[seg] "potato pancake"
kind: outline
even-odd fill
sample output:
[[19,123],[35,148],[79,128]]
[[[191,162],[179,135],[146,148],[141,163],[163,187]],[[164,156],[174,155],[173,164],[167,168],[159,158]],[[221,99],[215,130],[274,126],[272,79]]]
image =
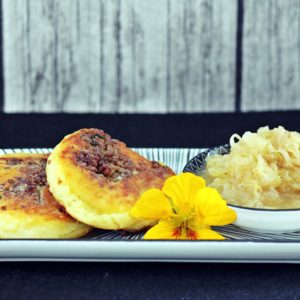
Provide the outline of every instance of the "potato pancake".
[[45,170],[48,154],[28,154],[20,153],[16,154],[4,155],[0,156],[0,238],[73,238],[79,237],[87,233],[90,229],[90,227],[77,221],[67,214],[65,210],[54,198],[50,192],[46,179],[46,174]]
[[49,157],[46,169],[48,183],[51,191],[55,197],[65,208],[70,215],[84,223],[103,229],[124,229],[130,231],[135,231],[153,225],[152,221],[137,219],[130,215],[130,210],[143,193],[151,188],[161,188],[167,178],[175,174],[171,169],[156,162],[150,161],[127,147],[124,143],[114,139],[100,129],[82,129],[65,137],[55,148]]

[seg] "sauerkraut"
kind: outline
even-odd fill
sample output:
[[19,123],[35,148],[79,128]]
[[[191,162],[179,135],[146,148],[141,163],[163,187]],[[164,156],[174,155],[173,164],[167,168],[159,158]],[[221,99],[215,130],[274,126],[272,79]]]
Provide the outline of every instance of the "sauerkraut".
[[235,133],[230,139],[230,143],[231,149],[229,154],[223,155],[212,155],[207,158],[207,179],[208,185],[217,189],[227,201],[230,204],[241,206],[256,208],[285,209],[300,208],[300,134],[297,132],[290,132],[280,126],[271,130],[267,127],[260,127],[256,133],[247,132],[241,137]]

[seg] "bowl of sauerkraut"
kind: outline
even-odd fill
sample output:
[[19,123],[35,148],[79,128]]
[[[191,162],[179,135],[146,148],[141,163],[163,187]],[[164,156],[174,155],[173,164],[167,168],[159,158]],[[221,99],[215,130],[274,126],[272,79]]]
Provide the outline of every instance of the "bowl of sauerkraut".
[[272,129],[266,126],[259,128],[257,132],[246,132],[241,136],[233,134],[230,139],[229,144],[204,151],[189,161],[183,172],[192,172],[205,178],[208,185],[218,190],[227,202],[237,213],[236,225],[250,230],[270,232],[283,232],[300,231],[300,133],[286,130],[282,126]]

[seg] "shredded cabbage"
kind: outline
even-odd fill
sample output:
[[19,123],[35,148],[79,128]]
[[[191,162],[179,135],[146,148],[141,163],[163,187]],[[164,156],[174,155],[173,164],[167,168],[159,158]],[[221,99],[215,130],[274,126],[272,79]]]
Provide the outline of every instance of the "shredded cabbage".
[[207,179],[208,185],[217,189],[228,203],[241,206],[259,208],[283,209],[294,208],[300,208],[300,134],[297,132],[290,132],[280,126],[271,130],[267,127],[262,127],[258,129],[257,133],[245,132],[241,137],[235,133],[230,139],[230,143],[231,149],[229,154],[223,155],[212,155],[207,158]]

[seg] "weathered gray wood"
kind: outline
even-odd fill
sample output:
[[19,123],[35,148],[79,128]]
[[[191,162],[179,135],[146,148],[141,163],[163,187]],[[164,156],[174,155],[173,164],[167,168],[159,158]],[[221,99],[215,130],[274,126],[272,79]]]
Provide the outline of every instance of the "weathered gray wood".
[[236,38],[236,14],[237,12],[236,1],[227,0],[207,1],[191,0],[175,1],[169,0],[170,6],[168,33],[170,41],[169,54],[167,57],[169,61],[169,73],[170,79],[169,83],[168,108],[172,111],[185,111],[189,112],[198,111],[230,111],[234,110],[235,84],[235,60]]
[[14,112],[168,112],[234,111],[236,24],[236,0],[63,0],[3,0],[5,92],[5,112]]
[[295,109],[300,109],[300,0],[287,0],[283,1],[279,0],[248,0],[244,2],[244,28],[243,57],[242,111],[260,110]]

